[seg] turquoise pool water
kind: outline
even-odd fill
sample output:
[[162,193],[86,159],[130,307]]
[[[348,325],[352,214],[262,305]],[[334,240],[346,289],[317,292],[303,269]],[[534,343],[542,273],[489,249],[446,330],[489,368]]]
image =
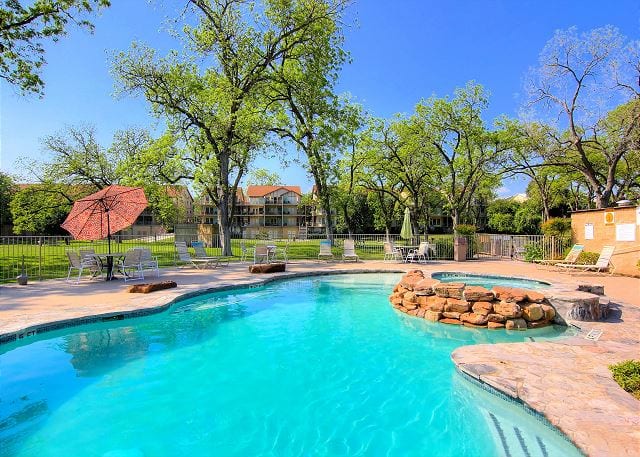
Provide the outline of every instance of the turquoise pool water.
[[440,280],[442,282],[462,282],[468,285],[481,286],[491,289],[495,285],[537,290],[548,288],[550,284],[546,282],[522,278],[493,275],[485,275],[455,272],[435,272],[431,274],[432,278]]
[[[167,312],[148,317],[72,328],[35,337],[29,345],[11,344],[0,346],[0,456],[99,456],[104,457],[181,456],[564,456],[579,455],[563,438],[526,412],[473,386],[456,372],[448,354],[463,344],[524,340],[525,334],[462,328],[431,323],[395,312],[386,299],[399,275],[350,275],[298,279],[256,288],[211,294],[183,301]],[[561,336],[560,329],[547,328],[527,331],[526,335],[540,338]]]

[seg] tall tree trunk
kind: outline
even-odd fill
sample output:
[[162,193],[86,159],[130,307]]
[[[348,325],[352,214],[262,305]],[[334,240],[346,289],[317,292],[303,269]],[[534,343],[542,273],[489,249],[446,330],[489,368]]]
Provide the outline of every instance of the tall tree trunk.
[[236,197],[229,194],[229,156],[220,158],[220,183],[217,189],[218,198],[219,202],[218,207],[218,216],[219,238],[221,244],[222,256],[232,256],[231,235],[231,222],[232,216],[230,213],[229,199]]

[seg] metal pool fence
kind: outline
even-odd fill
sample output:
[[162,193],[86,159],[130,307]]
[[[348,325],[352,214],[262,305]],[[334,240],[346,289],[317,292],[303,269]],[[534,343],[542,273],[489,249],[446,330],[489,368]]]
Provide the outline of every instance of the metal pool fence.
[[[11,236],[0,238],[0,282],[12,281],[21,273],[23,262],[25,271],[31,280],[38,280],[67,277],[69,263],[66,252],[70,250],[92,249],[97,253],[106,253],[108,249],[107,241],[76,241],[67,236]],[[534,236],[480,234],[467,237],[467,259],[515,258],[523,259],[526,251],[530,251],[540,258],[559,258],[568,245],[568,241],[552,237]],[[144,237],[134,236],[113,236],[110,251],[123,253],[132,248],[141,247],[148,248],[164,267],[176,265],[175,250],[175,240],[184,241],[188,244],[199,239],[197,235],[179,235],[168,234]],[[382,260],[384,253],[383,243],[388,238],[383,234],[333,234],[332,239],[332,251],[336,259],[340,259],[345,239],[352,238],[355,242],[356,253],[364,260]],[[265,241],[276,246],[277,255],[282,256],[286,249],[287,258],[291,260],[317,259],[320,240],[327,238],[323,235],[310,235],[305,239],[278,239]],[[403,240],[397,235],[390,235],[388,239],[396,245],[416,245],[421,241],[429,241],[431,248],[431,258],[437,260],[452,260],[454,252],[454,235],[423,235],[412,240]],[[234,257],[239,260],[245,252],[247,257],[251,257],[255,245],[266,240],[248,239],[232,239],[232,250]],[[221,250],[217,247],[207,247],[208,255],[221,255]]]

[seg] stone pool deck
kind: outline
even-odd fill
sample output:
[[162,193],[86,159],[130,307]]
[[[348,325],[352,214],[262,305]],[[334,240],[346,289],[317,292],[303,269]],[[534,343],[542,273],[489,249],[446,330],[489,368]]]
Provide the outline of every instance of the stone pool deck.
[[[201,271],[190,268],[163,270],[160,279],[177,281],[178,287],[146,295],[126,293],[128,285],[120,281],[106,282],[86,280],[77,285],[58,280],[31,283],[27,286],[7,285],[0,286],[0,342],[14,335],[26,336],[47,325],[65,326],[74,321],[95,318],[112,318],[122,315],[160,311],[167,308],[177,298],[202,291],[256,284],[275,278],[327,273],[402,271],[419,268],[428,273],[435,271],[450,271],[517,276],[576,286],[580,283],[603,284],[608,297],[613,301],[613,313],[606,322],[585,322],[577,323],[584,331],[579,335],[557,341],[468,346],[457,349],[451,356],[459,369],[510,396],[519,399],[542,414],[569,437],[589,456],[637,456],[640,448],[640,403],[616,384],[607,368],[609,364],[632,358],[640,359],[640,279],[589,273],[569,273],[520,262],[507,261],[433,262],[419,266],[391,262],[329,263],[309,261],[289,263],[287,272],[253,276],[247,272],[248,264],[235,264],[214,270]],[[604,331],[598,341],[585,340],[584,333],[592,329]]]

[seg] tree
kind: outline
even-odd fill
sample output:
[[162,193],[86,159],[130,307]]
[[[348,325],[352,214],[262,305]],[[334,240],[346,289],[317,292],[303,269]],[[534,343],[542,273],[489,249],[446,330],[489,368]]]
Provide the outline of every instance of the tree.
[[[544,48],[540,56],[540,66],[532,72],[528,86],[531,96],[530,107],[543,108],[553,116],[564,119],[561,129],[549,129],[548,136],[553,145],[551,150],[546,151],[545,159],[548,164],[571,168],[581,173],[594,195],[597,209],[606,207],[610,201],[617,183],[616,178],[619,164],[630,148],[630,142],[640,123],[640,109],[634,109],[629,112],[625,122],[616,124],[617,135],[607,135],[607,130],[612,127],[605,113],[612,105],[638,97],[640,69],[636,43],[626,43],[626,39],[613,26],[605,26],[580,35],[575,28],[557,32]],[[628,72],[620,72],[620,62],[628,62]]]
[[2,235],[3,227],[12,223],[10,208],[10,203],[17,189],[15,184],[10,176],[0,171],[0,233]]
[[488,220],[488,227],[493,231],[497,233],[516,233],[514,222],[515,215],[521,205],[516,201],[512,199],[499,199],[490,203],[487,210]]
[[489,191],[499,185],[498,171],[505,155],[511,146],[510,132],[501,130],[491,131],[487,130],[482,119],[482,113],[488,106],[487,96],[482,86],[469,82],[465,88],[456,89],[452,100],[432,98],[418,104],[410,122],[411,147],[413,155],[424,154],[426,162],[425,167],[428,171],[425,178],[430,188],[442,198],[451,216],[454,228],[469,211],[478,195],[487,195]]
[[6,0],[0,10],[0,78],[4,79],[9,83],[16,86],[24,93],[32,93],[43,95],[44,83],[40,76],[40,72],[45,63],[43,41],[49,39],[56,41],[62,36],[67,35],[67,25],[71,22],[82,28],[93,31],[94,26],[86,17],[87,13],[91,13],[96,9],[110,6],[110,0],[38,0],[27,2],[20,0]]
[[326,236],[330,239],[333,228],[331,194],[331,187],[333,183],[336,152],[345,142],[349,143],[349,136],[357,127],[360,109],[337,97],[334,91],[338,73],[347,56],[341,48],[343,38],[338,23],[344,2],[339,0],[333,8],[332,21],[319,24],[313,31],[314,39],[304,44],[305,55],[298,59],[290,59],[282,64],[273,75],[274,84],[272,94],[274,101],[279,103],[282,108],[279,118],[279,123],[271,129],[282,138],[291,141],[295,147],[306,155],[306,166],[309,173],[313,178],[320,204],[326,216]]
[[168,194],[163,182],[148,175],[142,175],[136,159],[150,146],[152,140],[147,131],[132,129],[116,132],[112,144],[106,148],[97,143],[95,126],[87,125],[68,127],[61,131],[46,137],[41,141],[48,156],[44,161],[23,165],[31,177],[36,176],[37,185],[30,186],[20,194],[19,202],[12,206],[12,211],[16,224],[16,230],[35,232],[50,229],[59,222],[60,214],[67,214],[75,200],[113,184],[119,184],[143,187],[149,203],[149,207],[159,221],[166,227],[174,226],[181,212]]
[[342,4],[322,0],[294,1],[266,1],[258,6],[246,0],[188,0],[186,10],[198,19],[197,26],[185,25],[183,35],[187,52],[173,52],[163,59],[158,59],[152,49],[134,44],[130,52],[120,54],[114,61],[114,71],[124,92],[144,95],[156,115],[168,120],[168,133],[175,138],[169,159],[173,171],[179,171],[170,179],[188,179],[194,182],[194,187],[206,193],[218,210],[218,224],[223,255],[231,255],[231,229],[237,188],[252,158],[266,143],[268,129],[273,123],[269,116],[270,102],[268,98],[273,85],[272,75],[292,61],[305,58],[320,30],[334,29]]
[[263,168],[259,168],[252,171],[249,175],[247,182],[248,185],[261,185],[274,186],[283,185],[277,172],[271,172]]

